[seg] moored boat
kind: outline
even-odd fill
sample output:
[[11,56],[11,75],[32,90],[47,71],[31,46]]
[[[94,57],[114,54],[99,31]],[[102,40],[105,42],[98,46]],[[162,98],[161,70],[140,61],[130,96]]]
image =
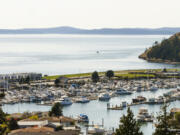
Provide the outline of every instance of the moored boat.
[[107,101],[111,98],[109,94],[107,93],[103,93],[99,95],[99,100],[102,101]]
[[73,104],[72,103],[72,102],[69,97],[65,96],[63,96],[60,100],[56,100],[55,103],[59,102],[62,106],[65,106]]
[[152,115],[149,114],[147,109],[145,108],[140,108],[139,111],[137,118],[138,121],[141,122],[153,122],[153,118]]
[[118,95],[128,95],[132,94],[132,92],[125,90],[121,88],[121,89],[116,90],[115,94],[116,93]]
[[88,116],[84,114],[80,114],[78,117],[78,122],[83,122],[88,123],[89,121],[89,120]]

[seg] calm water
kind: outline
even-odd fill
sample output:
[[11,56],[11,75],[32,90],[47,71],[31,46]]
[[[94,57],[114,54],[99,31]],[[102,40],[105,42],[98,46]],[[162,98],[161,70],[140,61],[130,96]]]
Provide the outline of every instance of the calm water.
[[[80,113],[84,113],[88,115],[90,120],[90,124],[92,121],[96,124],[101,124],[102,122],[102,117],[104,120],[104,124],[106,129],[118,128],[120,117],[124,114],[126,114],[126,109],[122,110],[107,110],[106,108],[107,102],[101,102],[97,100],[84,104],[74,103],[73,105],[66,107],[63,108],[63,114],[67,116],[73,116],[75,119]],[[7,105],[3,106],[3,110],[6,112],[11,113],[23,112],[27,111],[31,112],[32,111],[49,111],[50,107],[51,106],[42,106],[31,103],[32,104],[24,103],[23,104]],[[121,96],[113,98],[109,101],[111,105],[115,105],[117,104],[119,105],[122,101],[126,101],[129,103],[131,102],[133,97],[134,98],[138,96],[138,95],[142,95],[148,98],[155,97],[157,97],[162,94],[169,91],[169,90],[162,89],[155,92],[148,92],[134,93],[131,95],[125,96]],[[148,109],[150,113],[155,115],[155,117],[160,110],[160,106],[162,105],[138,105],[131,107],[136,117],[137,113],[138,115],[139,108],[144,107]],[[153,125],[150,123],[142,126],[142,131],[143,131],[145,135],[151,135],[154,131]],[[180,106],[180,101],[175,101],[170,104],[169,108]]]
[[[131,69],[164,68],[168,68],[177,67],[177,65],[169,65],[165,64],[149,63],[143,60],[138,59],[138,55],[142,53],[145,49],[149,47],[156,41],[160,41],[164,38],[170,37],[169,36],[159,35],[144,35],[136,36],[132,35],[128,36],[123,35],[119,36],[112,36],[90,35],[0,35],[0,73],[28,72],[40,72],[46,74],[65,74],[85,72],[91,72],[95,70],[104,71],[110,69],[116,70],[125,69]],[[99,51],[99,53],[96,52]]]

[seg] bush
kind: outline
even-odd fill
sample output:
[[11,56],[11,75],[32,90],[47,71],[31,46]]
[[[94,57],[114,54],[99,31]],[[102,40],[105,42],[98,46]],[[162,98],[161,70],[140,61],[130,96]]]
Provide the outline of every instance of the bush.
[[31,116],[29,119],[34,120],[38,120],[38,116],[36,115]]

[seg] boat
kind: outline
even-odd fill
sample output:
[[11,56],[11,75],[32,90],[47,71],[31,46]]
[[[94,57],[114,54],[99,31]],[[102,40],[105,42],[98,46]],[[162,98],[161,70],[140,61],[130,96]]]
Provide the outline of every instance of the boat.
[[30,96],[29,98],[30,102],[35,102],[36,101],[36,97],[34,96]]
[[142,103],[146,101],[146,98],[142,96],[138,96],[137,98],[132,99],[132,103]]
[[99,95],[99,100],[102,101],[107,101],[111,98],[109,94],[107,93],[103,93]]
[[127,102],[125,100],[123,103],[122,101],[122,107],[124,107],[122,108],[127,107]]
[[96,125],[90,130],[88,130],[88,134],[95,134],[100,135],[104,135],[106,131],[105,130],[104,128],[97,125]]
[[154,91],[153,92],[158,90],[158,88],[156,87],[152,87],[151,86],[150,91]]
[[147,109],[145,108],[140,108],[139,111],[137,118],[137,121],[140,122],[153,122],[153,118],[152,115],[149,114]]
[[89,121],[89,120],[88,116],[84,114],[80,114],[78,117],[78,122],[83,122],[88,123]]
[[121,88],[121,89],[116,90],[115,94],[116,93],[118,95],[128,95],[132,94],[132,92],[125,90]]
[[156,104],[155,98],[149,98],[148,102],[146,103],[151,104]]
[[90,100],[83,96],[75,101],[77,102],[75,103],[88,103]]
[[159,96],[156,100],[156,103],[159,104],[163,104],[164,103],[164,99],[163,96]]
[[138,86],[136,90],[137,92],[141,92],[142,90],[142,86]]
[[55,103],[59,102],[62,106],[72,105],[72,102],[69,97],[65,96],[63,96],[60,100],[56,100]]

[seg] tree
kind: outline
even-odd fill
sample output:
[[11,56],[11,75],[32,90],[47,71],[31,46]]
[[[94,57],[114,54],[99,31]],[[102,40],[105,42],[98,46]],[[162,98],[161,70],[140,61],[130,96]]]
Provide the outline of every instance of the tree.
[[28,75],[25,80],[25,83],[29,84],[31,79],[30,78]]
[[19,128],[19,127],[16,120],[13,118],[11,118],[8,125],[10,130],[14,130]]
[[162,109],[161,107],[162,110],[158,116],[157,118],[158,122],[157,126],[156,127],[155,133],[152,135],[173,135],[173,133],[172,133],[168,130],[169,128],[168,118],[167,113],[167,104],[163,105]]
[[63,115],[62,111],[62,107],[60,103],[58,102],[59,103],[55,103],[51,109],[51,111],[49,111],[49,116],[53,116],[58,117]]
[[93,72],[91,77],[93,82],[97,83],[99,80],[99,76],[97,71],[95,71]]
[[132,111],[131,112],[130,107],[128,107],[127,113],[126,117],[125,115],[122,116],[120,120],[120,124],[118,129],[116,129],[116,131],[115,135],[143,135],[143,134],[140,130],[140,126],[139,124],[134,117],[134,115]]
[[57,86],[59,86],[60,80],[59,79],[55,79],[54,84]]
[[108,70],[106,73],[106,78],[107,76],[110,80],[111,77],[114,77],[114,72],[112,70]]
[[164,67],[163,72],[167,72],[167,69],[165,68]]

